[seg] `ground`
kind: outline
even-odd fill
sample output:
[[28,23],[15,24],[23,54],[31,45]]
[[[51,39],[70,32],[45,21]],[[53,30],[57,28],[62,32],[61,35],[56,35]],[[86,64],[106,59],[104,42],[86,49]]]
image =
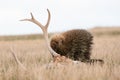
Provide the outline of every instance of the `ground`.
[[[66,67],[62,68],[54,68],[48,69],[44,67],[47,64],[52,60],[52,57],[48,51],[46,47],[44,39],[40,38],[36,39],[12,40],[1,40],[0,43],[0,80],[120,80],[120,75],[119,77],[120,71],[120,37],[119,33],[113,34],[108,35],[108,31],[107,34],[102,34],[106,32],[103,32],[98,34],[93,30],[90,32],[94,32],[94,39],[93,41],[94,43],[91,56],[92,58],[103,59],[105,63],[103,66],[97,65],[87,65],[82,63],[79,65],[67,65]],[[10,51],[11,46],[13,48],[15,53],[19,59],[27,69],[29,71],[25,71],[23,70],[18,66],[17,65],[11,53],[11,49]],[[99,30],[101,30],[100,28]],[[97,29],[98,31],[98,28]]]

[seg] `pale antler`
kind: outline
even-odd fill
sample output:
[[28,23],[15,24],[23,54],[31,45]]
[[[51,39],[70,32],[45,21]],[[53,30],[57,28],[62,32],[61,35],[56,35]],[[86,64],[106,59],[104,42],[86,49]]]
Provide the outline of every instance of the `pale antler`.
[[60,55],[58,54],[51,48],[50,43],[48,38],[48,34],[47,30],[50,22],[51,14],[50,16],[50,12],[47,8],[48,15],[48,19],[47,22],[45,26],[40,23],[40,22],[35,19],[32,13],[31,14],[31,19],[24,19],[20,21],[29,21],[34,23],[39,26],[42,30],[47,44],[48,49],[53,57],[58,56]]
[[37,25],[42,29],[44,35],[47,45],[48,49],[53,57],[54,59],[54,61],[52,62],[57,63],[65,63],[63,62],[68,63],[70,62],[71,63],[76,63],[74,64],[78,63],[76,64],[80,63],[78,61],[74,61],[70,59],[65,57],[64,55],[64,57],[55,52],[51,47],[50,44],[48,37],[48,33],[47,30],[50,22],[51,14],[50,16],[50,12],[47,8],[48,15],[48,19],[47,22],[45,26],[40,23],[40,22],[35,19],[32,13],[31,14],[31,19],[24,19],[20,21],[29,21],[36,24]]
[[16,62],[19,66],[21,66],[22,69],[26,70],[26,68],[18,59],[15,53],[14,52],[13,48],[10,48],[12,54]]

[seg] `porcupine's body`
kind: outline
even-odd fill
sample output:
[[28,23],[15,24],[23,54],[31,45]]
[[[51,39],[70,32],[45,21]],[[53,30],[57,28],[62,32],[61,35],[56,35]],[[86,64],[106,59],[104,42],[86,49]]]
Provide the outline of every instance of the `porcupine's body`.
[[53,49],[54,50],[59,54],[70,58],[74,60],[78,60],[84,62],[90,60],[91,50],[91,46],[93,43],[92,44],[93,37],[88,31],[79,29],[75,29],[77,30],[70,30],[60,34],[56,35],[51,38],[51,40],[50,44]]

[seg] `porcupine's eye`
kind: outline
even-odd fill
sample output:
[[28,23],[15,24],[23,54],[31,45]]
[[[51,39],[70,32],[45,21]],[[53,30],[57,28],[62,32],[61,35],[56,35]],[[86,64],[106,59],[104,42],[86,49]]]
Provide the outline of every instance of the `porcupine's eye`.
[[56,41],[55,40],[53,44],[58,45],[58,42]]
[[59,46],[59,45],[58,41],[56,41],[52,42],[53,49],[54,48],[58,48]]

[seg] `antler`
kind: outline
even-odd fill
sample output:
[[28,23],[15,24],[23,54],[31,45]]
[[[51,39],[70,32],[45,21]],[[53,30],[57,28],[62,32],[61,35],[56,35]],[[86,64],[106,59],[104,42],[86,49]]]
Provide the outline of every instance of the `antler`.
[[14,52],[13,48],[11,47],[10,49],[13,56],[17,64],[21,66],[22,69],[26,70],[26,68],[18,59],[15,53]]
[[24,19],[19,21],[29,21],[39,26],[42,30],[47,44],[48,49],[53,57],[58,56],[60,55],[58,54],[51,48],[50,43],[48,38],[48,34],[47,30],[50,22],[51,14],[50,16],[50,12],[47,8],[48,16],[48,18],[47,22],[45,26],[40,23],[40,22],[35,19],[32,13],[31,14],[31,19]]

